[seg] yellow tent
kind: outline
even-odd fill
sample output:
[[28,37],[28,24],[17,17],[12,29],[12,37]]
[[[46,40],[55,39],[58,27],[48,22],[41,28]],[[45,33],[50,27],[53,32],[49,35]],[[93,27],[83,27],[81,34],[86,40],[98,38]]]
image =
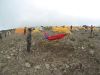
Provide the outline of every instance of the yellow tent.
[[57,32],[70,33],[71,33],[69,28],[67,27],[52,27],[52,31]]
[[32,31],[32,33],[39,32],[40,32],[39,28],[34,28],[36,29]]

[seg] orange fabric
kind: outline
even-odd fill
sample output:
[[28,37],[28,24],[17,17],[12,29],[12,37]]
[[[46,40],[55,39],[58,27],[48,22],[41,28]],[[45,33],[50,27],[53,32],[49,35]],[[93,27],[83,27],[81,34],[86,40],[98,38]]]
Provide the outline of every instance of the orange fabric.
[[24,28],[19,28],[15,30],[15,33],[24,34]]

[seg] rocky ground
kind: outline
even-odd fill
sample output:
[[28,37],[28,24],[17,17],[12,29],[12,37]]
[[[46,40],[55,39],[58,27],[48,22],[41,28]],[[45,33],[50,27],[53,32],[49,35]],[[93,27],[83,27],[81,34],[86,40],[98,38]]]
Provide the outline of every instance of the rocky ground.
[[33,40],[32,41],[32,46],[31,51],[29,54],[26,50],[26,39],[24,35],[14,34],[10,34],[12,35],[8,36],[2,40],[0,40],[0,75],[100,75],[100,32],[95,32],[94,37],[92,38],[90,37],[90,33],[88,30],[87,32],[83,31],[74,31],[69,38],[65,38],[58,41],[50,41],[44,40],[42,35],[38,33],[37,33],[32,36]]

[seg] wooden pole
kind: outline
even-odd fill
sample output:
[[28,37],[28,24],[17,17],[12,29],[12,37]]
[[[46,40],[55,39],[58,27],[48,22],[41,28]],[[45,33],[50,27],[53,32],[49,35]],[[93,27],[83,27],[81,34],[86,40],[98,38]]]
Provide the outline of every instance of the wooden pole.
[[27,39],[27,52],[30,52],[31,48],[31,41],[32,37],[31,39],[32,35],[31,36],[32,29],[30,28],[28,28]]

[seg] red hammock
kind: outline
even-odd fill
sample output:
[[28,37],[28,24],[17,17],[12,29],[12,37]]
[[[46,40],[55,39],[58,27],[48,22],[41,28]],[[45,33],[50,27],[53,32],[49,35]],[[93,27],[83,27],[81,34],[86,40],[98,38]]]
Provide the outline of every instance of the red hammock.
[[67,34],[57,34],[52,36],[48,36],[48,34],[45,34],[46,39],[51,40],[49,41],[61,39],[65,37],[64,36]]

